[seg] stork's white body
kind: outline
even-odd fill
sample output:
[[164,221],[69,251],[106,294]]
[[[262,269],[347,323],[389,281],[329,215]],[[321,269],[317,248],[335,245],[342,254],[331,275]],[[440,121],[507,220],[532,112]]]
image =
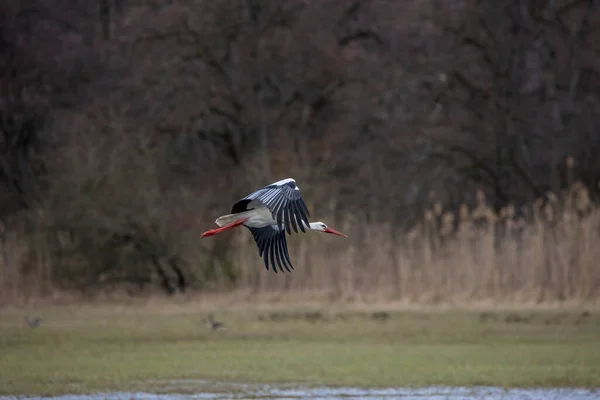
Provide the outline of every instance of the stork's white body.
[[271,211],[262,204],[256,208],[236,214],[228,214],[220,217],[214,222],[221,227],[243,218],[249,218],[242,225],[249,227],[261,228],[273,225],[277,225],[277,223],[273,217]]

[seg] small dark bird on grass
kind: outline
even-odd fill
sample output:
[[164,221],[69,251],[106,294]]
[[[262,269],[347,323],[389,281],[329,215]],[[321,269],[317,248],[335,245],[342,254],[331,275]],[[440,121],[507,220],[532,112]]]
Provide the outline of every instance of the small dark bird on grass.
[[385,311],[376,311],[371,314],[372,319],[383,321],[387,320],[389,317],[389,313]]
[[24,319],[25,323],[31,328],[35,328],[41,325],[42,319],[38,316],[33,317],[27,316],[25,316]]
[[214,320],[214,319],[213,313],[209,314],[206,321],[207,321],[207,327],[212,330],[215,331],[225,329],[224,323]]

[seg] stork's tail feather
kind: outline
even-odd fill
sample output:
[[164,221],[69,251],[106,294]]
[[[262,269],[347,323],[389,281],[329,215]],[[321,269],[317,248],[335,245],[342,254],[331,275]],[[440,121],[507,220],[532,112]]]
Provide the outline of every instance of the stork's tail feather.
[[244,211],[246,212],[242,212],[233,214],[229,214],[221,216],[215,220],[215,223],[220,227],[230,224],[244,218],[248,218],[248,211]]

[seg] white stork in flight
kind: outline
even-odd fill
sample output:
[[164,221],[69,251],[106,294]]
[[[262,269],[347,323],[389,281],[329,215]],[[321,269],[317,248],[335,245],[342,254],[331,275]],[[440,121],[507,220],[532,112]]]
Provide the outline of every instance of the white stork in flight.
[[203,233],[202,237],[212,236],[229,229],[244,225],[250,230],[259,250],[259,256],[263,257],[266,269],[269,270],[269,259],[273,270],[277,274],[276,263],[282,273],[284,268],[289,272],[293,267],[288,253],[285,230],[291,235],[291,229],[298,233],[298,226],[305,233],[307,228],[312,231],[324,232],[346,237],[346,235],[332,228],[321,222],[309,222],[308,217],[310,215],[297,185],[294,179],[288,178],[269,185],[252,193],[238,201],[232,206],[231,213],[220,217],[215,221],[219,228],[209,230]]

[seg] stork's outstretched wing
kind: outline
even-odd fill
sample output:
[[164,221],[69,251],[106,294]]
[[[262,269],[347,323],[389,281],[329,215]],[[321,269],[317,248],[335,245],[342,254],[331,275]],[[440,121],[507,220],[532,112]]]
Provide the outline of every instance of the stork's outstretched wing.
[[260,202],[271,211],[273,218],[282,232],[286,229],[289,235],[292,227],[298,233],[298,225],[303,232],[305,232],[305,227],[302,223],[303,220],[308,227],[310,223],[308,218],[310,215],[300,191],[294,179],[289,178],[274,183],[252,193],[235,203],[232,208],[232,214],[242,212],[247,210],[253,208],[251,203]]
[[247,227],[252,233],[252,234],[259,250],[259,256],[263,257],[266,269],[269,270],[269,259],[274,272],[277,273],[277,269],[276,265],[278,265],[281,272],[284,272],[283,267],[289,272],[294,269],[291,262],[288,251],[285,232],[283,229],[280,229],[275,225],[260,228]]

